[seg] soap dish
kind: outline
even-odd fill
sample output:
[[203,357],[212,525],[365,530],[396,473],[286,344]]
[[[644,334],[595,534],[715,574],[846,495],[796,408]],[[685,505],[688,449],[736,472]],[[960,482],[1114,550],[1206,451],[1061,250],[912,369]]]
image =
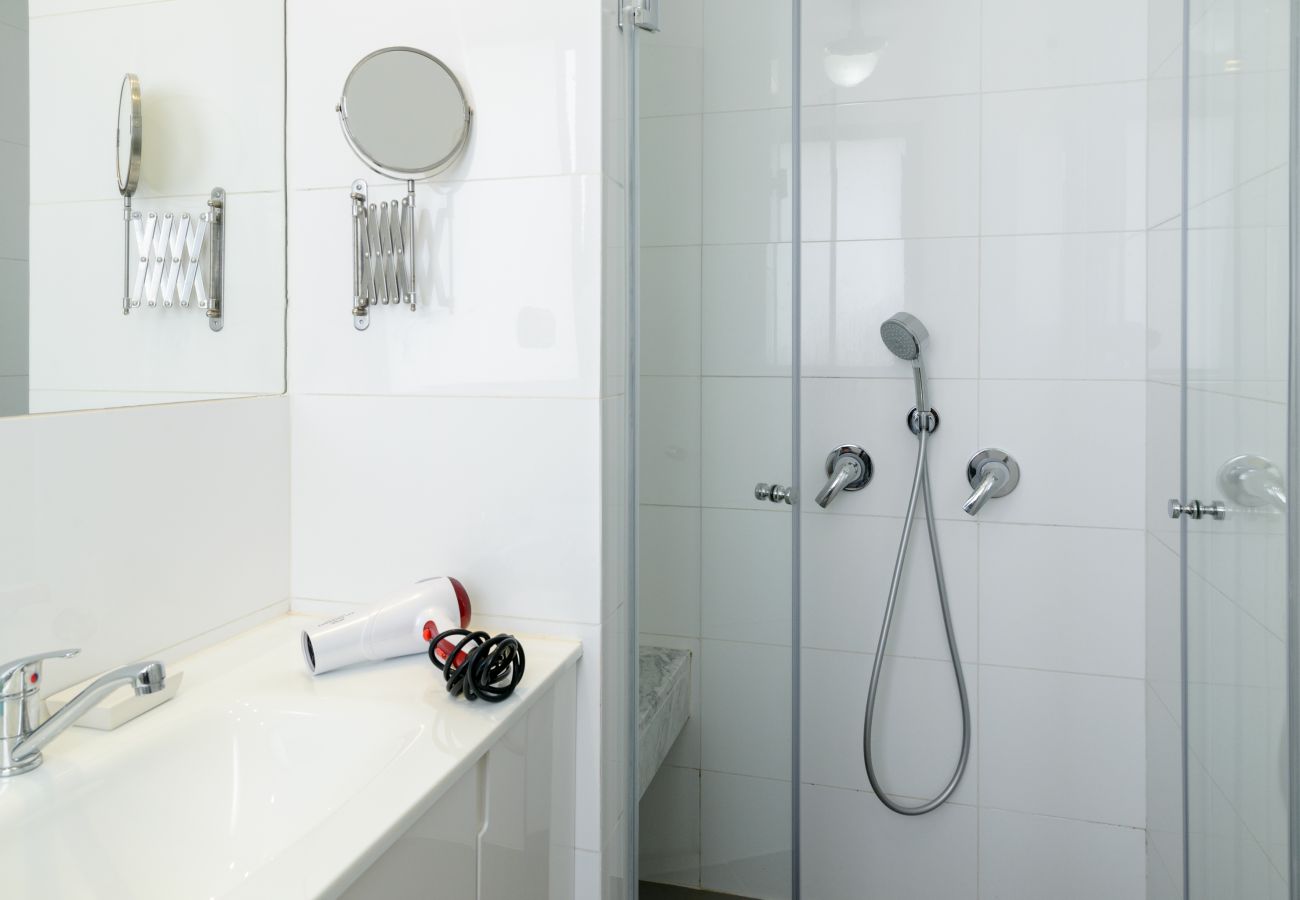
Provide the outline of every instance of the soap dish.
[[[183,677],[183,671],[168,671],[163,689],[151,694],[137,695],[129,685],[124,685],[108,695],[76,721],[74,725],[101,730],[112,730],[169,700],[179,691]],[[51,716],[74,698],[93,678],[50,696],[45,701],[48,712]]]

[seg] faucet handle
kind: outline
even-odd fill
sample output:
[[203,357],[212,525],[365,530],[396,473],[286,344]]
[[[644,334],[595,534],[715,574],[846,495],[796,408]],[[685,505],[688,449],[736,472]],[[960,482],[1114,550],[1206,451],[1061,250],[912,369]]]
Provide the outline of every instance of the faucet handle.
[[976,516],[989,499],[1003,497],[1010,493],[1017,487],[1020,476],[1020,470],[1016,461],[1004,451],[996,449],[984,449],[973,456],[968,464],[967,475],[969,484],[975,491],[963,505],[963,511],[972,516]]
[[71,648],[39,653],[5,663],[0,665],[0,696],[4,696],[22,693],[27,686],[22,683],[24,670],[33,666],[37,667],[32,684],[39,684],[39,665],[46,659],[74,657],[81,652],[79,648]]

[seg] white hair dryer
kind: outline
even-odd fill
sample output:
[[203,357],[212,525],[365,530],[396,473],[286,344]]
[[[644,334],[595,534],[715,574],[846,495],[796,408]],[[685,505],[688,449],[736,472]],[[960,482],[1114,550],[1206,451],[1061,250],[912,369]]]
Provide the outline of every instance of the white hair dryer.
[[[302,632],[301,645],[305,663],[312,674],[318,675],[350,664],[428,652],[429,644],[438,633],[449,629],[466,627],[470,621],[471,607],[467,591],[457,579],[443,576],[424,579],[378,602],[367,611],[349,612],[320,623]],[[442,660],[455,646],[445,639],[436,651]]]

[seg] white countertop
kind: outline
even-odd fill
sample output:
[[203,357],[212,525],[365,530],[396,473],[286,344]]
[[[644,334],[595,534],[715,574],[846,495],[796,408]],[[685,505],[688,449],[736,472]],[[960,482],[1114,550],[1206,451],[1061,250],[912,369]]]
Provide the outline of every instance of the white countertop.
[[440,673],[421,655],[311,677],[301,661],[298,634],[317,617],[286,615],[184,659],[164,661],[186,673],[178,697],[112,732],[71,728],[45,748],[45,764],[30,773],[0,781],[0,869],[5,900],[106,898],[139,900],[205,898],[315,898],[336,896],[437,800],[582,653],[578,641],[522,635],[527,661],[526,674],[515,695],[500,705],[449,698]]

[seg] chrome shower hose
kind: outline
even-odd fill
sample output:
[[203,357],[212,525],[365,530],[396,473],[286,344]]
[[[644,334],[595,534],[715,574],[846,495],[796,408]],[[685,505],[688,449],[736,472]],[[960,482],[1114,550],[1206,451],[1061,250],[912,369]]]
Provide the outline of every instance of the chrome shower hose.
[[[900,543],[872,669],[864,719],[863,752],[867,777],[877,797],[888,808],[898,814],[913,816],[931,812],[947,801],[959,784],[968,762],[971,739],[971,725],[968,695],[956,640],[941,559],[928,468],[928,429],[922,426],[918,435],[919,441],[916,467]],[[944,627],[961,705],[962,733],[960,756],[952,776],[941,792],[932,799],[916,806],[903,806],[890,798],[880,783],[874,767],[872,744],[872,731],[876,700],[900,587],[919,495],[923,496],[928,532]]]

